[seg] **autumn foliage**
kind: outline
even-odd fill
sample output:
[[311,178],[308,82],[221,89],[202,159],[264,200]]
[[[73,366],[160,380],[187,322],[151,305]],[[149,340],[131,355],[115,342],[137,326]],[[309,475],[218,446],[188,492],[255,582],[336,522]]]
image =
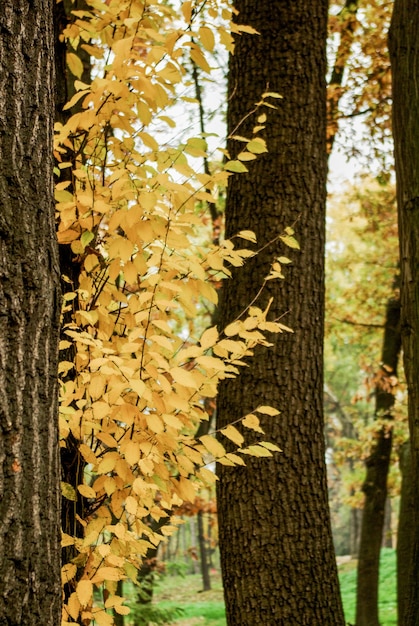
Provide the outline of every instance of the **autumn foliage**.
[[[63,495],[72,502],[83,499],[85,515],[76,517],[84,533],[63,533],[63,546],[73,546],[77,555],[62,567],[62,578],[67,590],[62,623],[112,625],[111,609],[122,615],[130,612],[116,592],[116,581],[127,578],[137,582],[137,573],[148,551],[175,531],[178,521],[171,511],[187,502],[194,502],[200,488],[213,483],[216,475],[205,466],[213,459],[227,465],[244,464],[245,455],[268,456],[279,448],[260,439],[259,414],[277,415],[277,409],[258,405],[253,413],[217,432],[194,438],[200,423],[208,419],[205,400],[216,396],[218,380],[237,375],[256,345],[269,345],[264,333],[288,330],[276,320],[267,321],[268,309],[262,311],[254,301],[234,322],[220,332],[214,325],[200,333],[193,321],[200,310],[217,306],[217,283],[256,252],[235,247],[240,238],[255,242],[251,231],[238,232],[236,241],[224,241],[218,246],[209,243],[210,231],[203,228],[205,203],[213,203],[233,172],[246,172],[245,162],[266,151],[265,142],[258,135],[266,116],[262,109],[276,94],[261,94],[259,123],[252,137],[237,137],[244,147],[235,162],[228,159],[210,174],[201,172],[200,161],[209,152],[205,135],[190,136],[170,117],[173,104],[194,108],[197,101],[182,94],[189,77],[185,68],[190,58],[208,77],[215,59],[210,55],[215,45],[232,50],[232,33],[252,29],[231,24],[231,8],[218,2],[183,2],[180,12],[160,0],[89,0],[87,10],[77,11],[63,34],[68,44],[67,66],[75,77],[75,94],[65,108],[70,111],[78,103],[78,109],[65,124],[56,123],[55,150],[58,181],[56,191],[59,244],[72,247],[73,261],[79,266],[78,285],[69,284],[64,303],[65,323],[61,350],[75,357],[61,361],[60,426],[62,448],[70,437],[76,441],[83,469],[83,484],[62,483]],[[83,67],[77,52],[83,48],[95,60],[91,83],[81,82]],[[279,235],[286,245],[297,246],[290,229]],[[274,261],[271,278],[281,277],[282,258]],[[225,452],[223,437],[235,443],[236,452]]]

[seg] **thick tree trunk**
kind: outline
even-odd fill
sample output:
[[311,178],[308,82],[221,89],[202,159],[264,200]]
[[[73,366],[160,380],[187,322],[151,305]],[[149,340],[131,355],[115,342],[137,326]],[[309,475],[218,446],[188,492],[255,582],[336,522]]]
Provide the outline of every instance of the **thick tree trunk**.
[[401,324],[405,371],[408,389],[408,407],[411,448],[412,501],[414,532],[412,533],[408,567],[409,574],[405,586],[404,612],[400,623],[404,626],[419,626],[419,341],[419,150],[419,12],[416,0],[395,0],[389,42],[393,81],[393,132],[395,148],[395,157],[399,222],[401,278]]
[[[392,435],[391,424],[382,426],[378,432],[371,453],[366,462],[366,475],[363,487],[365,497],[362,521],[357,577],[357,611],[356,622],[357,626],[379,626],[378,607],[379,566],[380,552],[382,544],[387,493],[387,482],[392,446]],[[394,397],[389,376],[397,376],[397,366],[401,348],[400,325],[400,299],[391,299],[387,305],[382,353],[383,373],[376,386],[376,405],[375,412],[377,418],[392,420],[392,409],[394,405]]]
[[3,0],[0,8],[0,367],[0,624],[11,626],[57,626],[61,620],[60,553],[60,503],[58,441],[57,372],[60,307],[59,266],[54,224],[52,144],[54,104],[53,0]]
[[[292,256],[293,265],[288,267],[283,283],[270,281],[257,305],[264,306],[271,295],[275,298],[271,313],[273,319],[289,311],[285,320],[296,332],[270,338],[275,345],[268,351],[259,351],[237,379],[227,381],[220,388],[218,425],[223,427],[261,404],[272,404],[281,410],[281,416],[262,420],[267,439],[279,445],[283,451],[270,459],[248,459],[246,468],[219,467],[218,495],[221,557],[228,625],[233,626],[287,626],[315,624],[340,625],[344,623],[340,599],[328,508],[323,422],[324,235],[327,162],[326,148],[325,55],[328,4],[326,0],[274,0],[237,0],[234,5],[239,11],[238,22],[254,26],[260,34],[237,36],[235,54],[230,58],[228,124],[230,133],[242,122],[237,134],[250,137],[257,116],[246,116],[267,89],[283,94],[276,110],[269,109],[265,135],[270,152],[249,164],[249,173],[233,177],[229,184],[226,213],[226,237],[246,228],[256,231],[259,246],[263,246],[290,225],[295,224],[296,234],[301,243],[301,252],[291,252],[279,243],[268,247],[233,275],[233,279],[225,284],[221,301],[221,326],[237,317],[255,296],[276,254]],[[238,149],[231,140],[228,147],[233,158]]]

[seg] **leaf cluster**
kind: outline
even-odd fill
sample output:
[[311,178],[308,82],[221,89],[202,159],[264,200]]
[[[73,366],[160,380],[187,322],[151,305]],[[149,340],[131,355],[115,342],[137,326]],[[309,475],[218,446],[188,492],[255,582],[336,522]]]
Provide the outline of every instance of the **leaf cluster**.
[[[201,245],[199,231],[204,217],[197,208],[216,200],[218,187],[224,186],[232,172],[246,171],[243,162],[267,150],[257,133],[247,141],[242,155],[210,174],[201,172],[193,159],[208,155],[205,137],[196,135],[177,142],[169,107],[179,99],[185,74],[183,61],[186,48],[202,72],[212,72],[207,56],[216,43],[232,49],[232,32],[250,31],[231,22],[232,11],[227,3],[182,2],[181,15],[166,2],[155,0],[88,0],[86,10],[77,10],[63,35],[74,50],[67,55],[68,68],[75,76],[75,93],[65,108],[79,107],[66,123],[56,123],[55,150],[57,165],[56,206],[59,244],[69,247],[79,268],[78,283],[65,294],[64,311],[67,315],[61,348],[66,355],[72,347],[74,359],[61,361],[60,422],[61,444],[65,448],[70,437],[76,444],[85,470],[82,484],[63,483],[63,496],[72,501],[83,499],[86,515],[77,517],[84,533],[63,534],[62,546],[73,546],[77,555],[62,567],[62,581],[70,590],[63,609],[63,626],[73,623],[109,626],[113,623],[112,611],[124,616],[130,611],[116,591],[118,581],[129,578],[134,584],[146,555],[176,530],[179,521],[173,510],[187,502],[195,502],[199,489],[213,483],[216,475],[206,467],[211,460],[230,466],[243,465],[246,454],[266,458],[279,448],[263,440],[248,444],[234,423],[216,433],[195,437],[199,424],[209,418],[206,401],[215,397],[220,379],[237,376],[257,345],[269,346],[264,333],[290,330],[253,304],[221,333],[215,326],[198,335],[179,332],[186,320],[194,320],[201,302],[216,306],[218,281],[229,276],[229,265],[239,266],[255,252],[238,248],[232,241]],[[238,421],[250,432],[263,434],[258,416],[279,413],[269,406],[260,406]],[[80,81],[82,68],[76,53],[80,47],[95,59],[96,71],[90,84]],[[289,230],[280,236],[286,245],[299,247]],[[227,452],[219,436],[234,442],[235,452]],[[252,241],[255,235],[245,230],[237,236]],[[93,592],[102,590],[102,601]],[[273,94],[264,95],[260,104]]]

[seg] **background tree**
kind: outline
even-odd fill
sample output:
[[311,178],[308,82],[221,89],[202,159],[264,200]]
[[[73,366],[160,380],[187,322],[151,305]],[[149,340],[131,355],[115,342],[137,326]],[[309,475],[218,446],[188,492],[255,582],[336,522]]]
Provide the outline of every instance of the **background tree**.
[[[274,296],[270,317],[276,320],[289,311],[286,320],[295,333],[272,339],[274,347],[270,354],[258,352],[252,365],[244,371],[241,381],[228,381],[220,388],[218,421],[220,428],[232,422],[263,401],[282,409],[279,418],[266,417],[261,423],[269,438],[281,447],[282,452],[269,462],[251,459],[246,468],[219,468],[218,502],[222,567],[229,624],[343,624],[328,508],[323,427],[323,353],[325,196],[327,165],[326,138],[325,56],[328,2],[317,0],[309,5],[303,0],[253,3],[248,0],[238,0],[235,4],[240,22],[255,27],[260,35],[236,37],[234,56],[230,57],[228,127],[229,135],[250,136],[255,125],[265,123],[265,118],[248,114],[267,88],[283,95],[275,111],[269,111],[266,133],[269,152],[256,162],[249,164],[249,174],[232,179],[228,189],[226,215],[226,237],[243,228],[254,229],[262,252],[226,285],[221,302],[221,319],[224,324],[238,317],[257,294],[274,256],[281,254],[281,244],[267,245],[283,226],[294,225],[302,250],[292,255],[292,265],[286,270],[286,280],[277,288],[269,281],[262,295],[262,305]],[[231,156],[237,152],[231,140],[227,146]]]
[[0,7],[0,127],[0,309],[0,407],[0,454],[1,462],[0,485],[0,622],[6,624],[57,626],[60,621],[60,492],[59,488],[57,383],[59,320],[61,306],[58,254],[54,229],[52,138],[54,111],[54,67],[53,0],[5,0]]
[[411,512],[414,523],[408,527],[410,548],[408,556],[408,573],[403,600],[403,612],[400,616],[400,622],[405,626],[419,625],[419,402],[419,271],[419,161],[418,157],[419,135],[419,43],[417,35],[419,27],[419,15],[415,0],[395,0],[389,40],[390,57],[392,66],[393,116],[393,135],[394,139],[400,242],[401,288],[401,322],[404,365],[408,390],[408,410],[411,447]]

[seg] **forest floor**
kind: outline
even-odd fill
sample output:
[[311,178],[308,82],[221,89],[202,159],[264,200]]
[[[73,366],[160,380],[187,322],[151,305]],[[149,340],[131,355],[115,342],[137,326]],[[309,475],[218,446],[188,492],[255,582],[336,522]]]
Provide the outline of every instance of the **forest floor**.
[[[221,578],[219,570],[211,570],[211,580],[212,590],[202,592],[202,580],[200,575],[165,575],[156,586],[154,594],[154,607],[166,613],[161,622],[156,621],[152,623],[165,624],[171,623],[177,626],[226,626],[225,612]],[[396,566],[394,550],[384,549],[381,556],[379,602],[381,626],[397,626],[396,582]],[[356,560],[346,558],[338,560],[339,575],[346,622],[355,623],[356,591]],[[182,610],[181,616],[173,614],[177,607]],[[125,620],[127,626],[131,626],[130,615]],[[172,616],[172,621],[167,621],[168,616]]]

